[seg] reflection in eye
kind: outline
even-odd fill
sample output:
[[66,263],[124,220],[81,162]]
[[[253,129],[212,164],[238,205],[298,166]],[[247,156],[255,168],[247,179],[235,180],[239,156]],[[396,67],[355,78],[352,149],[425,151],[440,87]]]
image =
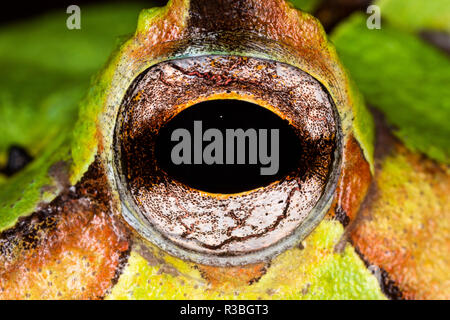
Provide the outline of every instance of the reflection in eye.
[[[217,265],[253,263],[267,259],[303,239],[322,218],[335,188],[339,167],[339,127],[334,106],[326,91],[314,78],[298,69],[285,64],[261,59],[229,56],[204,56],[160,63],[148,69],[135,80],[124,98],[115,132],[115,157],[118,186],[124,207],[125,218],[144,237],[172,254],[201,263]],[[216,139],[227,139],[227,129],[242,129],[251,134],[244,139],[247,154],[240,163],[221,161],[217,152],[230,153],[226,147],[231,141],[223,141],[224,148],[216,148],[213,154],[218,163],[213,165],[205,164],[203,159],[194,159],[199,140],[207,129],[216,129]],[[268,140],[271,128],[279,133],[278,155],[270,160],[279,162],[275,174],[261,175],[261,168],[267,167],[269,163],[259,152],[262,146],[259,142],[255,157],[251,160],[252,141],[267,141],[265,156],[277,149]],[[180,140],[172,141],[172,133],[182,128],[190,140],[180,155],[186,162],[174,164],[172,151]],[[196,138],[195,125],[202,130]],[[267,135],[259,136],[260,130],[267,130]],[[202,145],[197,155],[204,155]],[[240,156],[235,154],[233,160]]]

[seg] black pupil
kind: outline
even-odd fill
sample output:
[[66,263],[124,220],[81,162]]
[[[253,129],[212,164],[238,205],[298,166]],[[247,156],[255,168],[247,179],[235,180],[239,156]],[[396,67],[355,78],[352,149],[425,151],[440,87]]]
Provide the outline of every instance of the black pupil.
[[[162,127],[158,134],[155,149],[157,164],[163,170],[172,178],[193,188],[207,192],[228,194],[242,192],[264,186],[290,175],[296,174],[302,154],[301,142],[294,129],[288,122],[269,110],[255,104],[239,100],[211,100],[194,105],[181,112]],[[226,162],[227,152],[226,146],[227,140],[226,129],[242,129],[246,132],[250,129],[254,129],[257,134],[257,164],[250,163],[249,155],[250,151],[249,139],[245,139],[245,164],[237,164],[238,149],[236,139],[234,145],[234,163]],[[212,128],[217,129],[222,133],[223,141],[223,164],[206,164],[201,154],[201,164],[195,164],[194,153],[199,150],[199,142],[202,151],[212,142],[203,140],[203,135],[205,131]],[[189,131],[191,150],[190,163],[174,164],[172,156],[172,151],[182,140],[171,141],[172,133],[180,127]],[[278,129],[279,134],[278,138],[279,148],[278,157],[274,154],[271,139],[274,129]],[[274,166],[278,160],[278,169],[275,174],[261,174],[261,168]],[[261,161],[259,143],[263,143],[266,141],[267,148],[265,164]],[[194,126],[194,121],[201,121],[201,135],[195,135]],[[260,136],[259,129],[267,129],[267,136]],[[210,152],[215,156],[220,157],[214,152]],[[270,163],[266,164],[269,157]]]

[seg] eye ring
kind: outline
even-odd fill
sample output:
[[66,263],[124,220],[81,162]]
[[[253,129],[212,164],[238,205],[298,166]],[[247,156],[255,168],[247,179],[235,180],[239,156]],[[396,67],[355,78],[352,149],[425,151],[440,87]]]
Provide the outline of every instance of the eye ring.
[[[114,139],[114,158],[117,186],[122,202],[124,218],[141,236],[168,252],[183,259],[209,265],[240,265],[265,261],[303,240],[322,219],[330,205],[339,176],[341,161],[341,139],[340,120],[332,100],[321,84],[311,76],[296,68],[282,63],[262,59],[231,56],[203,56],[162,62],[148,69],[135,79],[124,98],[116,125]],[[236,194],[214,195],[172,181],[163,175],[153,180],[142,183],[143,175],[129,174],[129,163],[124,165],[130,149],[139,148],[138,144],[130,142],[143,131],[146,135],[155,136],[160,128],[182,111],[200,102],[220,98],[246,100],[257,104],[272,111],[306,133],[308,139],[323,141],[324,131],[328,130],[328,159],[324,184],[310,193],[315,197],[294,219],[294,205],[307,203],[308,198],[298,198],[303,191],[300,187],[298,177],[290,177],[263,187]],[[242,212],[256,211],[256,206],[265,207],[266,211],[275,212],[274,221],[267,221],[263,229],[271,235],[256,233],[241,237],[230,236],[224,240],[206,236],[207,232],[197,232],[197,237],[176,229],[180,227],[189,228],[178,221],[193,214],[197,219],[192,225],[201,224],[210,207],[217,210],[215,227],[220,230],[219,216],[230,212],[238,203]],[[167,100],[167,88],[172,88],[170,92],[178,101],[174,103],[163,102],[151,103],[141,99],[140,95]],[[270,88],[270,92],[283,91],[284,99],[272,97],[263,91]],[[201,214],[194,215],[192,203],[205,203],[197,208]],[[190,96],[182,83],[188,83],[195,93]],[[163,217],[173,222],[161,223]],[[289,96],[288,86],[294,95]],[[160,212],[152,216],[149,212]],[[271,81],[269,75],[276,75]],[[148,86],[142,91],[144,83]],[[279,222],[284,219],[290,223]],[[325,119],[326,125],[320,124]],[[260,211],[256,216],[262,216]],[[284,224],[284,229],[279,227]]]

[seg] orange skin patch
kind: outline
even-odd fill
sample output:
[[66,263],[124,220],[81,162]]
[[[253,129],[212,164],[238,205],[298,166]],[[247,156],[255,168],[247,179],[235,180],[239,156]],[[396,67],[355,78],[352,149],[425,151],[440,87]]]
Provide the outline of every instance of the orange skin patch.
[[[110,194],[99,188],[99,183],[103,180],[97,176],[93,181],[83,180],[86,182],[79,185],[79,193],[75,195],[62,195],[53,202],[46,208],[30,217],[30,221],[25,221],[16,228],[14,236],[1,239],[0,246],[0,299],[98,299],[103,297],[112,286],[122,259],[128,251],[129,247],[127,234],[124,228],[114,215],[102,204],[103,197]],[[97,197],[97,201],[93,202],[91,197]]]
[[377,159],[378,170],[376,176],[378,191],[372,202],[362,213],[365,218],[354,229],[351,235],[352,242],[368,262],[386,270],[406,299],[450,299],[450,280],[448,273],[450,262],[450,204],[448,197],[450,190],[450,181],[449,168],[406,150],[403,146],[396,145],[392,153],[384,159]]

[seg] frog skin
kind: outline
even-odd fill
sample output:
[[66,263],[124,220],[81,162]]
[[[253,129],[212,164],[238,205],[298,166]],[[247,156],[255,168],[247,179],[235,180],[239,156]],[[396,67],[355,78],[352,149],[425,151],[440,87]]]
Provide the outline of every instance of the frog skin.
[[[318,20],[280,0],[204,0],[172,0],[163,8],[154,8],[141,11],[136,32],[113,53],[104,69],[96,76],[87,96],[80,105],[79,117],[69,144],[69,152],[62,147],[68,144],[64,136],[43,162],[47,169],[45,178],[33,180],[27,188],[33,199],[19,199],[11,208],[15,212],[1,216],[0,255],[0,299],[375,299],[429,299],[450,297],[447,275],[449,242],[446,233],[448,221],[439,222],[449,211],[447,197],[450,185],[448,169],[410,151],[391,135],[380,116],[374,122],[361,96],[342,65]],[[320,84],[311,88],[329,95],[333,111],[328,113],[332,125],[333,155],[327,163],[327,179],[315,206],[293,232],[284,234],[279,242],[244,255],[214,254],[215,246],[206,253],[194,249],[190,250],[159,234],[140,221],[126,179],[120,170],[121,158],[117,150],[126,153],[127,142],[140,133],[162,125],[167,119],[196,103],[214,99],[238,99],[256,103],[294,122],[299,115],[278,107],[258,91],[249,84],[258,80],[260,75],[271,76],[276,68],[286,68]],[[139,87],[144,75],[156,80],[154,70],[158,70],[162,76],[157,85],[169,91],[171,81],[180,86],[180,79],[207,91],[194,92],[197,98],[178,96],[181,102],[165,101],[171,107],[150,123],[143,121],[137,131],[122,130],[128,114],[148,103],[146,87]],[[194,190],[177,187],[180,193],[170,194],[159,204],[162,208],[175,200],[186,204]],[[226,195],[205,194],[211,203],[219,203]],[[318,126],[319,118],[312,115],[304,118]],[[286,195],[285,203],[291,202],[290,190]],[[176,78],[164,77],[173,73]]]

